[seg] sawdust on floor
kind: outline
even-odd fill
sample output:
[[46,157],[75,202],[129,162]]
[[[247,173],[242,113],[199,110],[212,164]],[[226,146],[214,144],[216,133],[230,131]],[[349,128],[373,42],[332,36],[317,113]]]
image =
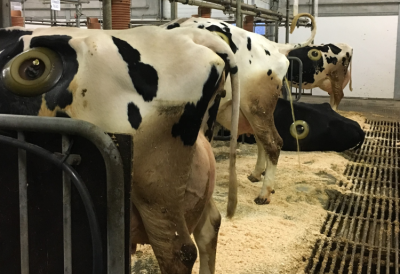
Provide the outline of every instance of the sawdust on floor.
[[[327,214],[325,209],[332,197],[338,192],[347,191],[336,184],[338,180],[345,180],[343,173],[348,160],[346,154],[333,152],[300,152],[300,166],[297,153],[293,152],[282,151],[280,156],[276,175],[275,192],[269,205],[257,205],[253,202],[261,190],[262,182],[252,183],[246,178],[255,166],[257,155],[257,145],[239,144],[237,158],[237,170],[239,186],[238,193],[238,205],[236,214],[232,220],[225,218],[228,184],[229,142],[213,142],[214,155],[217,161],[217,179],[213,197],[222,216],[222,222],[219,234],[217,250],[216,273],[248,274],[253,273],[303,273],[316,241],[321,236],[320,231]],[[151,274],[159,273],[157,262],[150,246],[138,246],[136,255],[132,257],[132,273]],[[342,112],[339,114],[358,121],[363,128],[365,119],[360,113]],[[199,258],[193,267],[193,273],[199,274]]]

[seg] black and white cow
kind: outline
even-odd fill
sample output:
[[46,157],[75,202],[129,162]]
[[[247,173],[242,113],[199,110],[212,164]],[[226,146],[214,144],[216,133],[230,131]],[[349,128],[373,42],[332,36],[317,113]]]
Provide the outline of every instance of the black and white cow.
[[[353,54],[353,48],[347,44],[341,43],[336,43],[338,44],[313,45],[293,50],[289,52],[289,56],[298,57],[303,62],[302,87],[305,89],[320,88],[325,91],[327,91],[330,96],[330,104],[335,111],[344,95],[343,90],[350,80],[350,89],[352,92],[351,71],[351,62]],[[293,79],[291,79],[291,73],[288,74],[288,80],[293,82],[293,86],[298,87],[299,77],[299,66],[298,62],[293,62]],[[292,68],[290,64],[289,71],[291,71]],[[350,71],[347,70],[350,66]]]
[[[349,149],[360,147],[364,141],[365,137],[365,133],[357,122],[345,117],[334,111],[328,103],[318,104],[312,104],[300,102],[293,102],[293,107],[296,120],[295,123],[293,122],[291,105],[289,101],[279,98],[274,113],[275,124],[279,133],[283,140],[282,151],[297,151],[297,144],[295,135],[295,131],[297,132],[299,141],[300,151],[331,151],[342,152]],[[256,143],[254,136],[245,136],[245,142],[251,144]],[[224,135],[229,135],[229,132],[225,132]]]
[[334,111],[328,103],[318,104],[312,104],[300,102],[294,102],[293,107],[296,121],[293,124],[290,102],[280,98],[274,113],[275,124],[282,139],[284,144],[282,150],[291,151],[297,151],[297,144],[295,134],[295,130],[298,136],[300,149],[302,151],[332,151],[341,152],[348,149],[361,146],[365,137],[365,133],[358,123],[341,115]]
[[[190,273],[197,256],[197,249],[190,237],[193,232],[200,253],[201,273],[214,273],[217,237],[221,217],[211,198],[215,181],[215,162],[210,145],[202,133],[215,119],[215,114],[209,110],[216,96],[224,92],[225,73],[231,74],[233,94],[232,128],[237,128],[239,101],[238,70],[233,52],[219,36],[196,29],[182,28],[168,31],[158,27],[143,27],[121,31],[88,30],[69,28],[45,28],[30,30],[18,28],[0,29],[0,113],[41,116],[66,116],[91,122],[107,132],[132,134],[134,138],[134,157],[133,166],[131,230],[133,251],[138,243],[150,243],[158,260],[162,273]],[[231,156],[228,216],[233,216],[236,207],[237,189],[235,166],[235,152]],[[231,150],[236,152],[236,139],[232,139]]]
[[[282,142],[274,123],[273,114],[282,86],[282,81],[288,69],[289,62],[286,56],[293,49],[303,47],[311,43],[315,36],[317,28],[314,19],[310,14],[303,13],[296,15],[290,27],[292,33],[299,17],[305,16],[310,18],[313,26],[312,34],[304,43],[296,44],[281,44],[270,41],[263,36],[242,29],[220,20],[205,18],[198,18],[180,19],[163,26],[168,29],[187,28],[195,28],[202,29],[206,32],[217,32],[230,46],[235,55],[240,72],[240,86],[241,92],[239,126],[238,134],[248,133],[256,136],[259,153],[263,154],[266,159],[262,164],[257,164],[255,169],[248,177],[252,182],[261,180],[261,173],[267,170],[260,193],[254,201],[258,204],[269,204],[274,188],[274,180]],[[227,96],[221,99],[218,111],[217,120],[225,128],[230,129],[231,95],[228,77],[226,86]]]

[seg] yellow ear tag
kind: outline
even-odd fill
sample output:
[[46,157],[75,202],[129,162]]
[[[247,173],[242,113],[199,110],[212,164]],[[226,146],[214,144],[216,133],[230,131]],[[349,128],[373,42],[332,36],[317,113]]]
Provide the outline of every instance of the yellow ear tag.
[[308,53],[308,58],[312,60],[313,61],[319,61],[317,60],[321,59],[322,55],[320,51],[316,49],[311,49]]
[[229,41],[228,37],[224,34],[220,32],[214,31],[212,32],[216,34],[219,36],[229,45]]

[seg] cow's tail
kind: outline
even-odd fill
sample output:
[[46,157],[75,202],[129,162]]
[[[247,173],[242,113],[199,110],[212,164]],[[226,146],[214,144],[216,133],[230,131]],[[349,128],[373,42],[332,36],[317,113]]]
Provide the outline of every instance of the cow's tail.
[[[230,152],[229,177],[229,187],[227,211],[227,217],[232,218],[235,213],[237,205],[237,193],[238,185],[236,171],[236,153],[239,117],[240,91],[239,83],[238,68],[234,54],[229,46],[229,41],[225,34],[216,32],[211,32],[215,35],[214,39],[210,39],[210,36],[206,35],[193,36],[195,42],[211,49],[223,59],[225,63],[225,66],[229,67],[231,81],[232,97],[232,106],[231,129]],[[198,31],[202,33],[208,33],[203,30]],[[223,41],[226,43],[221,43]]]
[[296,48],[299,48],[307,46],[311,44],[314,39],[316,35],[317,27],[315,19],[311,14],[307,13],[299,13],[293,18],[290,29],[290,33],[292,34],[296,26],[297,22],[300,17],[306,17],[310,18],[312,27],[311,35],[305,42],[294,44],[286,44],[280,45],[280,52],[286,55],[292,50]]
[[227,217],[232,218],[235,213],[237,205],[237,192],[238,186],[236,170],[236,152],[238,133],[238,128],[240,105],[240,98],[239,79],[237,66],[230,66],[231,70],[230,77],[231,77],[232,99],[232,106],[231,129],[230,152],[229,177],[229,188],[227,210]]

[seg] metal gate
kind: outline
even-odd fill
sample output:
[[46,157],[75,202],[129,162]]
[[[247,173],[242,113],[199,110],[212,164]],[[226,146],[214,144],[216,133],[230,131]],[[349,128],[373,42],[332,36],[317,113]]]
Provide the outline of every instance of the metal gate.
[[[290,63],[290,72],[288,68],[288,70],[286,74],[286,78],[289,82],[290,80],[289,89],[291,93],[294,97],[293,101],[299,101],[301,97],[302,91],[302,85],[303,65],[301,59],[300,59],[296,57],[289,56],[287,57]],[[298,88],[299,92],[297,92],[297,87],[295,92],[293,94],[293,85],[291,80],[294,79],[293,66],[294,68],[294,61],[297,62],[299,67],[298,72],[298,80],[299,84]],[[282,96],[285,100],[289,100],[288,96],[288,92],[285,83],[283,83],[282,88]]]
[[65,118],[55,118],[28,116],[0,115],[0,273],[17,273],[26,274],[30,273],[99,274],[130,274],[129,234],[131,169],[133,152],[132,137],[127,135],[109,135],[94,125],[83,121]]

